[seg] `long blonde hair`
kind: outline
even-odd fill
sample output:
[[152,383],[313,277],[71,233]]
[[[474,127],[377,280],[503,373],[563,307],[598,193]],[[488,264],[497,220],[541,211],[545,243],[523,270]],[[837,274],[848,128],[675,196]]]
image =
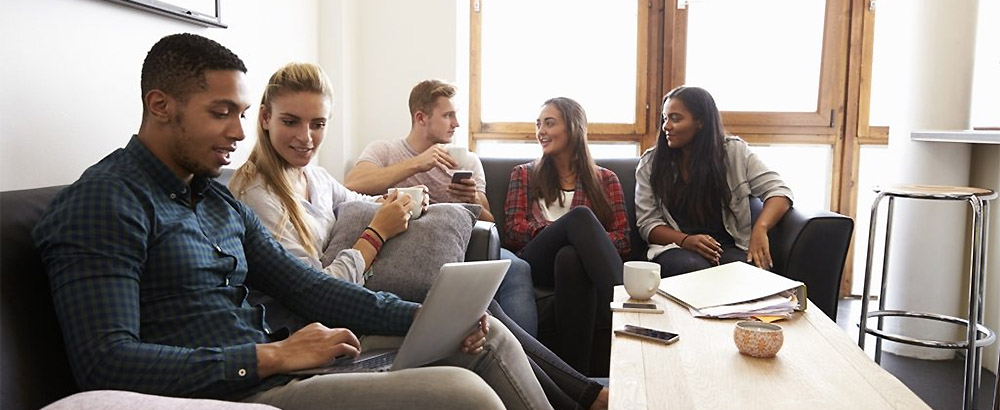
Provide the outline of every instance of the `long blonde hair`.
[[[298,239],[307,252],[318,257],[318,251],[314,245],[314,237],[305,220],[305,212],[294,193],[287,171],[293,167],[280,156],[272,144],[269,133],[263,126],[260,118],[257,125],[257,141],[246,163],[237,169],[229,185],[235,197],[239,200],[245,188],[259,176],[267,190],[278,197],[283,209],[278,225],[272,229],[276,236],[281,236],[285,223],[290,222],[297,233]],[[329,79],[318,65],[307,63],[290,63],[281,68],[272,75],[265,89],[261,103],[262,111],[271,111],[273,99],[286,95],[304,92],[320,94],[327,98],[332,104],[333,92]]]

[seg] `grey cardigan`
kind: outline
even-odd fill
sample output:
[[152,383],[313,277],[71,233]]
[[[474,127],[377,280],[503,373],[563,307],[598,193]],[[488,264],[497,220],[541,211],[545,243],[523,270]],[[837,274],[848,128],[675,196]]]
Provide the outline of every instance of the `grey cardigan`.
[[[726,179],[731,192],[731,206],[735,213],[723,212],[723,222],[727,231],[734,239],[738,248],[748,250],[751,229],[751,216],[749,202],[750,194],[764,201],[775,196],[783,196],[792,201],[792,192],[777,173],[769,169],[750,149],[747,143],[738,137],[726,136],[724,144],[727,172]],[[655,198],[651,183],[652,163],[655,147],[645,151],[639,161],[636,171],[636,184],[635,205],[638,229],[642,238],[649,244],[649,234],[657,226],[666,225],[675,230],[679,230],[678,226],[666,206]],[[666,245],[650,244],[647,253],[647,258],[651,260],[664,251],[678,246],[672,243]]]

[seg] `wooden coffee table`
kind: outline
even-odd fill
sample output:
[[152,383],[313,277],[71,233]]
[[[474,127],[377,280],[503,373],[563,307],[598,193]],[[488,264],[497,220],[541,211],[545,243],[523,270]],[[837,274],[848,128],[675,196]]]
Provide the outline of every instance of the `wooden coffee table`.
[[[736,320],[697,319],[692,316],[685,307],[656,294],[652,300],[664,310],[663,314],[613,312],[614,330],[629,324],[661,329],[681,334],[678,342],[668,345],[613,334],[610,375],[610,409],[842,409],[930,409],[921,399],[897,379],[866,356],[842,329],[815,307],[776,323],[784,328],[784,345],[775,358],[758,359],[740,354],[733,343],[733,330]],[[629,300],[623,286],[615,288],[615,301]]]

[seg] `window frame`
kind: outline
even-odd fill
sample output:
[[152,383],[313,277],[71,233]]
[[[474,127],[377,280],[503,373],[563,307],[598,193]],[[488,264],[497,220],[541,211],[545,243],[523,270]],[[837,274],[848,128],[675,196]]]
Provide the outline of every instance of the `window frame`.
[[[856,101],[858,104],[848,104],[845,116],[846,126],[842,139],[845,153],[841,159],[842,174],[839,187],[835,189],[843,194],[834,211],[855,218],[858,213],[858,189],[860,162],[860,148],[864,145],[888,145],[889,126],[874,126],[870,124],[871,83],[874,57],[874,37],[876,17],[876,8],[873,0],[851,0],[850,52],[848,58],[848,72],[847,101]],[[855,257],[865,257],[857,254],[853,239],[849,247],[841,282],[841,297],[850,296],[854,277],[853,266]]]
[[[849,0],[827,0],[824,21],[823,49],[821,55],[819,88],[817,92],[817,109],[813,112],[773,112],[723,111],[722,116],[727,132],[742,136],[758,135],[761,140],[773,143],[792,143],[833,144],[842,126],[844,104],[844,87],[848,38],[848,29],[844,22],[849,18]],[[671,40],[677,57],[670,69],[671,74],[669,84],[676,87],[685,83],[688,11],[683,5],[687,0],[666,0],[678,3]]]

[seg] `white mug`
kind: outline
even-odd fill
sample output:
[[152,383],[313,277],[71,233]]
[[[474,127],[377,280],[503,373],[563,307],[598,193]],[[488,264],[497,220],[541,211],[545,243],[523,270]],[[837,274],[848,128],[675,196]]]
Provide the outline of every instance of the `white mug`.
[[391,188],[389,192],[395,191],[399,193],[399,195],[408,195],[411,199],[410,219],[412,220],[420,217],[422,213],[423,200],[424,192],[422,187],[409,187],[407,188]]
[[465,147],[457,146],[448,146],[447,149],[449,154],[457,163],[459,168],[462,168],[462,165],[469,151]]
[[630,261],[624,263],[623,276],[625,289],[632,299],[641,300],[648,300],[655,294],[660,282],[660,266],[658,263],[641,261]]

